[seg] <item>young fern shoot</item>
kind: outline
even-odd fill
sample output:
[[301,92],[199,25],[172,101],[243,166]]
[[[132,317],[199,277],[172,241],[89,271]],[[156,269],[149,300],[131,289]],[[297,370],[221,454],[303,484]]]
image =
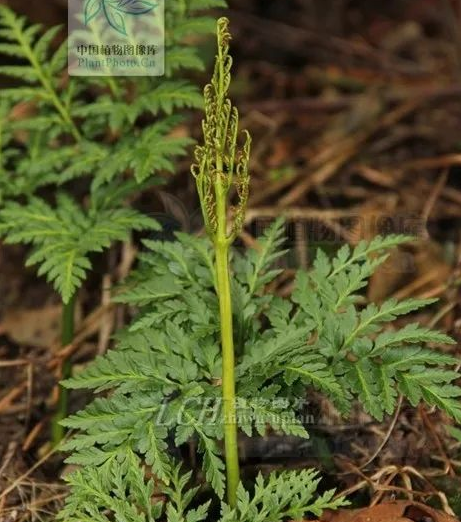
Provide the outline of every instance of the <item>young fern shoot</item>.
[[[192,167],[192,172],[196,180],[200,202],[207,232],[214,246],[216,256],[215,261],[221,330],[221,344],[223,361],[222,382],[225,456],[227,475],[227,497],[230,506],[235,507],[237,499],[237,490],[240,479],[237,438],[237,423],[235,391],[235,365],[234,338],[232,320],[232,304],[229,273],[229,247],[240,232],[244,221],[250,181],[248,170],[251,140],[249,133],[245,130],[245,143],[242,150],[237,145],[239,116],[237,108],[233,107],[228,95],[231,76],[232,58],[229,54],[229,43],[231,36],[228,29],[229,21],[221,17],[218,21],[218,51],[212,81],[205,88],[205,119],[203,123],[204,144],[196,147],[195,154],[196,162]],[[228,195],[234,186],[238,196],[238,203],[234,213],[233,221],[229,226],[228,217]]]
[[[243,225],[249,190],[249,160],[251,140],[249,133],[245,131],[245,142],[241,150],[237,145],[239,115],[228,96],[231,74],[232,59],[229,53],[229,43],[231,36],[228,30],[228,20],[222,17],[218,22],[218,51],[212,81],[204,89],[205,107],[205,119],[203,123],[204,144],[196,147],[195,154],[196,162],[192,167],[192,172],[195,177],[203,215],[207,232],[214,246],[215,254],[215,265],[220,316],[222,359],[222,382],[225,453],[227,476],[227,497],[230,507],[236,506],[238,485],[240,480],[238,455],[235,384],[235,357],[233,336],[232,305],[229,271],[229,247],[240,232]],[[232,223],[228,222],[228,200],[230,191],[235,187],[239,201],[234,211]]]

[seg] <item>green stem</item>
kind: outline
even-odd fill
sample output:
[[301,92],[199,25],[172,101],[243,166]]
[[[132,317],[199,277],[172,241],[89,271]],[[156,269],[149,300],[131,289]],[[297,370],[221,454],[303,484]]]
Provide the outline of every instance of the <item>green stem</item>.
[[238,448],[238,439],[235,390],[235,358],[233,336],[232,307],[229,271],[229,248],[230,242],[227,236],[226,213],[226,197],[219,176],[215,188],[216,189],[217,231],[215,240],[216,260],[216,269],[219,298],[221,332],[222,354],[222,384],[225,454],[227,481],[227,498],[230,506],[235,507],[237,499],[237,490],[240,479]]
[[[67,417],[68,405],[68,390],[59,384],[59,394],[55,413],[52,422],[52,441],[54,446],[58,445],[64,437],[65,433],[64,428],[60,425],[60,421]],[[63,304],[62,313],[62,321],[61,340],[62,346],[66,346],[72,342],[74,337],[74,320],[76,299],[74,295],[67,304]],[[70,359],[64,359],[62,367],[62,378],[67,380],[71,375],[72,366]]]

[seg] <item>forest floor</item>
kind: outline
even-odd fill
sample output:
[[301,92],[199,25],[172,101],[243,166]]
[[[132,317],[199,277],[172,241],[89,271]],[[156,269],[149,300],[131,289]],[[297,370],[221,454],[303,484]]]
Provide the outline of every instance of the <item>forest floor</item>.
[[[246,229],[241,243],[251,247],[261,225],[284,212],[287,217],[292,263],[277,282],[280,293],[290,292],[292,268],[309,266],[315,247],[369,239],[378,233],[403,232],[419,236],[415,245],[394,254],[372,279],[366,297],[377,302],[389,297],[438,297],[437,307],[418,315],[420,323],[443,330],[461,342],[461,3],[456,0],[320,1],[288,0],[281,2],[231,0],[229,16],[232,24],[237,73],[232,95],[243,117],[242,125],[253,134],[252,187]],[[0,522],[51,519],[66,491],[59,479],[65,469],[60,455],[49,449],[49,426],[63,354],[72,353],[76,368],[109,347],[112,332],[125,323],[127,312],[108,302],[109,287],[125,274],[133,262],[134,246],[125,244],[123,256],[114,255],[109,267],[102,265],[88,287],[94,290],[80,296],[77,338],[69,348],[59,344],[60,307],[46,283],[23,269],[24,249],[2,245],[0,254]],[[245,473],[252,474],[257,469],[305,465],[320,466],[338,490],[350,493],[357,507],[377,504],[398,497],[408,501],[378,511],[342,514],[340,520],[327,514],[325,520],[337,522],[407,520],[445,522],[443,512],[461,516],[461,444],[450,437],[444,427],[449,421],[436,411],[401,404],[396,415],[379,425],[358,409],[347,422],[341,420],[327,402],[316,395],[309,398],[316,411],[307,447],[289,439],[242,440]],[[180,172],[156,193],[154,212],[161,213],[179,228],[193,232],[198,228],[195,195],[186,160],[180,167]],[[42,16],[29,2],[13,0],[9,3],[38,21]],[[64,9],[60,6],[48,9],[46,23],[63,22]],[[183,131],[198,137],[200,115],[194,114]],[[72,409],[82,407],[88,398],[79,394],[72,395]],[[416,500],[438,508],[440,513],[419,506]],[[451,351],[459,355],[459,343]]]

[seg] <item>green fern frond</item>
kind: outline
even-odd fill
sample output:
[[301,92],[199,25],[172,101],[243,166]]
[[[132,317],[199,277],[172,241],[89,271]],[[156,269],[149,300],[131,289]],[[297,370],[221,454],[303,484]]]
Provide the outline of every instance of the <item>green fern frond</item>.
[[[217,439],[222,439],[222,426],[208,424],[197,420],[195,413],[191,408],[183,408],[182,412],[185,424],[186,430],[186,435],[195,432],[198,439],[198,448],[203,457],[203,467],[207,481],[212,487],[215,492],[221,500],[224,496],[225,490],[224,463],[221,457],[221,453],[217,443]],[[176,442],[179,442],[177,433]]]
[[350,410],[351,404],[351,399],[345,391],[329,362],[318,355],[313,354],[306,357],[302,357],[302,364],[299,366],[291,363],[285,368],[284,375],[285,380],[289,386],[298,380],[307,386],[311,386],[327,395],[343,414],[347,414]]
[[[357,396],[365,411],[378,420],[383,420],[384,411],[381,399],[382,391],[380,387],[379,372],[379,365],[369,359],[365,358],[356,362],[348,364],[349,369],[345,375],[345,380],[348,384],[352,392]],[[388,391],[387,395],[392,395]]]
[[[384,365],[391,369],[403,371],[419,365],[433,365],[438,366],[455,365],[460,361],[456,357],[431,349],[419,347],[396,347],[389,349],[379,355]],[[376,355],[373,350],[372,355]]]
[[61,131],[71,133],[76,141],[80,141],[81,135],[75,124],[72,120],[66,104],[61,97],[56,76],[58,65],[64,65],[63,54],[63,47],[60,48],[49,62],[51,54],[50,49],[51,43],[62,28],[55,27],[48,30],[40,36],[43,28],[39,25],[32,25],[28,26],[25,18],[18,16],[11,10],[4,6],[0,6],[0,37],[8,42],[3,45],[3,52],[11,56],[24,60],[25,65],[10,65],[0,66],[0,74],[12,77],[35,86],[27,91],[27,101],[33,101],[37,99],[48,102],[49,108],[55,111],[58,117],[59,126]]
[[389,249],[410,241],[412,237],[401,235],[390,235],[385,237],[378,236],[369,243],[362,241],[352,250],[347,244],[340,248],[335,257],[331,261],[322,250],[318,251],[314,263],[314,268],[309,274],[309,286],[314,289],[321,299],[325,308],[330,309],[336,312],[357,301],[357,292],[366,286],[368,278],[374,273],[377,267],[387,259]]
[[186,149],[192,142],[190,138],[169,136],[167,134],[179,122],[178,118],[171,118],[168,120],[164,120],[145,129],[138,136],[125,139],[114,149],[96,173],[94,180],[94,187],[97,187],[114,179],[118,174],[128,171],[132,171],[136,180],[140,183],[144,181],[154,174],[160,171],[173,172],[175,159],[186,154]]
[[170,78],[175,72],[181,69],[187,69],[201,71],[205,68],[204,63],[197,50],[197,49],[191,47],[189,48],[181,46],[171,46],[169,49],[165,57],[165,75]]
[[35,246],[27,261],[28,266],[39,265],[38,274],[47,278],[61,295],[64,303],[68,302],[80,286],[91,266],[88,255],[93,252],[100,252],[114,241],[122,241],[127,239],[131,230],[155,229],[159,227],[155,221],[131,209],[107,209],[97,212],[86,213],[69,197],[63,193],[58,195],[56,208],[52,207],[42,200],[34,198],[26,205],[10,202],[0,212],[0,232],[6,235],[6,243],[28,243]]
[[331,263],[331,270],[328,274],[328,278],[333,278],[340,273],[350,268],[356,263],[366,261],[370,255],[377,254],[395,247],[399,245],[411,242],[415,238],[405,235],[390,235],[385,237],[377,236],[369,242],[361,241],[352,251],[348,245],[343,246],[338,252],[336,256]]
[[373,304],[368,305],[360,314],[359,319],[359,323],[345,340],[345,346],[349,346],[355,338],[360,335],[366,335],[375,332],[383,323],[393,321],[396,317],[407,314],[429,305],[437,301],[437,299],[409,299],[402,301],[398,301],[394,299],[389,299],[380,306]]
[[135,304],[139,306],[155,301],[168,299],[176,296],[180,294],[182,290],[180,286],[176,283],[175,278],[170,274],[153,279],[141,284],[137,284],[131,288],[125,290],[115,298],[115,301],[131,304]]
[[151,466],[153,473],[161,480],[168,484],[172,465],[172,461],[168,454],[168,445],[165,440],[168,434],[168,429],[164,426],[156,426],[151,422],[145,422],[139,425],[138,430],[135,429],[134,436],[137,441],[137,450],[143,455],[145,455],[145,460],[147,465]]
[[180,22],[176,24],[170,36],[172,42],[177,43],[182,41],[186,37],[192,35],[196,36],[212,34],[216,28],[216,24],[215,20],[207,16],[196,16],[188,19],[184,19]]
[[195,378],[196,370],[192,363],[188,365],[178,357],[171,354],[162,357],[160,353],[138,353],[134,355],[123,351],[111,351],[107,355],[98,357],[95,361],[77,375],[63,382],[64,387],[75,389],[94,389],[99,392],[112,387],[118,387],[120,392],[127,393],[132,392],[137,389],[146,388],[162,390],[166,395],[170,390],[181,389],[181,383],[188,378]]
[[265,436],[269,426],[277,432],[304,438],[308,438],[308,434],[302,424],[296,417],[295,413],[289,409],[289,400],[277,396],[277,387],[273,386],[269,386],[259,391],[258,397],[247,397],[249,398],[238,397],[238,423],[241,429],[250,437],[253,435],[253,428],[260,436]]
[[[109,148],[103,144],[91,142],[85,140],[74,146],[70,147],[66,151],[66,147],[62,147],[59,152],[57,150],[55,159],[50,156],[49,160],[54,161],[48,168],[51,170],[55,170],[59,169],[59,176],[56,182],[60,185],[64,184],[74,179],[85,176],[90,176],[97,172],[100,166],[106,162],[112,153]],[[43,163],[39,163],[40,171],[43,172],[47,168]],[[62,158],[64,160],[61,168],[59,164]]]
[[118,419],[130,415],[135,417],[156,412],[160,406],[152,403],[158,400],[158,396],[149,395],[146,397],[127,397],[123,395],[116,395],[108,398],[97,398],[84,409],[62,421],[63,425],[71,429],[80,429],[89,432],[97,432],[99,424],[110,425],[118,424]]
[[284,299],[278,296],[276,296],[271,302],[270,308],[266,311],[265,310],[265,315],[268,319],[272,327],[276,333],[280,334],[284,332],[292,322],[292,318],[293,304],[287,300]]
[[134,104],[136,109],[139,113],[146,112],[156,115],[160,112],[164,112],[168,115],[172,114],[175,109],[190,108],[201,108],[203,105],[203,96],[197,87],[185,81],[166,81],[151,91],[138,98]]
[[64,477],[71,488],[71,493],[66,499],[64,509],[58,514],[58,519],[67,522],[109,522],[114,519],[126,522],[141,522],[158,520],[162,510],[162,502],[153,502],[154,494],[156,490],[154,479],[147,479],[139,458],[135,453],[128,449],[121,449],[98,468],[88,466],[78,470]]
[[[362,357],[358,360],[341,363],[341,367],[345,369],[343,385],[347,386],[357,396],[367,412],[377,419],[382,421],[384,413],[392,414],[395,409],[398,391],[406,397],[415,405],[423,400],[432,405],[436,405],[451,416],[458,415],[455,403],[447,395],[447,383],[451,383],[460,376],[456,371],[446,370],[445,366],[454,366],[459,361],[455,358],[432,350],[417,347],[408,348],[393,348],[383,353],[380,358]],[[431,389],[424,393],[425,388]]]
[[291,327],[278,335],[269,335],[267,338],[259,340],[247,348],[247,352],[242,359],[241,363],[237,366],[236,371],[238,376],[251,375],[271,375],[271,372],[280,372],[287,360],[291,360],[302,349],[306,348],[308,332],[302,328]]
[[252,496],[240,485],[238,491],[238,502],[236,510],[230,510],[227,506],[223,506],[220,522],[281,522],[286,519],[295,520],[302,520],[306,514],[310,513],[318,517],[327,509],[337,509],[348,504],[343,498],[334,499],[334,490],[328,491],[322,495],[316,497],[315,494],[319,484],[318,472],[311,469],[297,471],[290,471],[279,473],[273,473],[264,478],[261,474],[257,477],[255,490]]
[[397,378],[401,392],[410,400],[411,404],[415,406],[422,400],[426,401],[428,404],[436,406],[445,411],[459,423],[461,419],[461,405],[458,398],[461,396],[461,389],[457,386],[451,384],[455,379],[459,378],[459,373],[438,368],[427,368],[423,366],[415,366],[408,372],[397,374]]
[[275,261],[284,255],[287,251],[280,248],[285,241],[284,233],[285,225],[285,219],[279,218],[266,230],[263,236],[258,239],[258,250],[249,250],[246,257],[248,266],[246,268],[247,282],[250,294],[258,293],[263,287],[274,279],[282,270],[272,268]]
[[455,344],[454,340],[445,334],[426,328],[422,327],[417,323],[412,323],[399,330],[395,331],[387,331],[382,333],[377,336],[374,342],[374,348],[373,353],[378,354],[392,346],[403,344],[426,343],[451,344]]
[[181,474],[181,466],[177,465],[172,471],[170,475],[170,482],[169,486],[163,488],[164,493],[168,496],[168,502],[166,510],[167,522],[201,522],[207,518],[210,502],[205,503],[194,509],[189,508],[191,503],[199,488],[195,488],[188,486],[191,480],[192,472]]

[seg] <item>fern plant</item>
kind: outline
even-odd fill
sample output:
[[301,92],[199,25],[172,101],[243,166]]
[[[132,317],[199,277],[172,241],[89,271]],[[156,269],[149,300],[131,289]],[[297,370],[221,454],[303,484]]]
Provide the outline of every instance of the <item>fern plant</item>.
[[[155,222],[126,206],[127,197],[162,181],[160,173],[173,171],[175,159],[184,154],[191,139],[172,135],[181,120],[179,110],[201,106],[201,97],[197,88],[184,77],[184,71],[203,69],[198,47],[186,42],[189,36],[211,32],[214,25],[213,17],[202,15],[207,9],[224,6],[223,0],[182,0],[168,3],[166,14],[166,78],[75,78],[68,80],[63,73],[67,58],[66,41],[54,52],[51,46],[62,28],[55,27],[44,32],[40,25],[32,25],[5,6],[0,6],[0,53],[15,63],[0,66],[0,75],[11,78],[15,86],[0,89],[0,230],[10,243],[29,243],[35,246],[27,264],[39,264],[39,275],[46,275],[63,298],[62,344],[72,342],[75,295],[90,268],[89,254],[109,247],[113,242],[126,239],[131,231],[156,228]],[[58,421],[66,416],[66,392],[62,390],[53,429],[55,443],[64,435]],[[72,181],[83,177],[84,195],[78,200],[71,199]],[[40,197],[47,185],[46,193],[52,192],[55,200],[52,205]],[[62,374],[69,377],[70,365],[65,361]]]
[[[70,389],[91,389],[100,394],[89,406],[66,419],[63,424],[78,433],[63,446],[71,454],[66,461],[79,467],[66,478],[72,489],[59,518],[67,522],[151,521],[192,522],[211,519],[223,522],[278,522],[301,519],[308,513],[319,516],[324,508],[336,508],[346,502],[329,491],[318,495],[319,478],[314,470],[286,471],[258,477],[254,486],[245,485],[240,476],[237,440],[238,430],[250,436],[265,435],[268,430],[306,438],[309,434],[297,415],[296,405],[302,403],[307,389],[318,389],[346,416],[357,399],[368,413],[379,420],[395,411],[399,393],[415,405],[422,401],[440,408],[459,422],[461,389],[455,385],[457,359],[431,348],[427,344],[454,342],[447,336],[414,323],[395,331],[386,327],[397,317],[433,303],[429,300],[386,301],[379,306],[371,304],[362,309],[357,298],[375,269],[386,259],[387,251],[411,239],[397,234],[360,243],[353,249],[343,246],[332,260],[319,250],[312,271],[299,270],[292,295],[284,299],[265,290],[280,272],[273,264],[284,255],[283,220],[276,220],[258,241],[259,248],[241,253],[230,245],[242,228],[248,189],[248,163],[250,144],[248,134],[241,149],[237,145],[238,115],[227,96],[230,79],[229,35],[226,18],[218,24],[218,51],[212,83],[205,89],[204,145],[197,147],[194,173],[208,235],[207,239],[179,233],[175,242],[146,240],[138,268],[116,299],[139,311],[132,324],[118,335],[115,348],[88,365],[83,371],[63,383]],[[194,439],[202,459],[204,481],[198,480],[175,456],[175,449]],[[200,482],[211,500],[201,504],[197,496]],[[227,218],[233,189],[236,199],[231,223]],[[220,515],[213,516],[211,501],[221,499]]]

